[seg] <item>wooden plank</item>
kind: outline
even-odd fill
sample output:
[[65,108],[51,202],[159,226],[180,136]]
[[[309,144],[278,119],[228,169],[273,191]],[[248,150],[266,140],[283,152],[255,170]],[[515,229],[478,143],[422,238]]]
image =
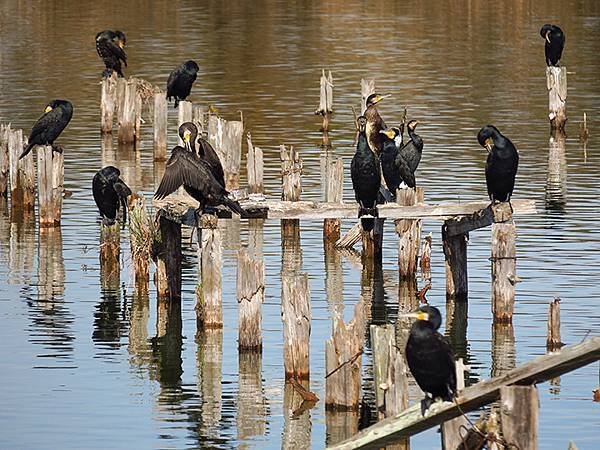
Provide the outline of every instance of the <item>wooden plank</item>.
[[392,418],[387,419],[363,430],[352,438],[329,448],[338,450],[357,449],[378,449],[388,444],[396,443],[401,438],[416,434],[459,416],[463,413],[467,413],[498,399],[501,387],[505,386],[537,384],[584,366],[600,359],[600,337],[594,337],[579,344],[563,348],[560,352],[541,356],[510,371],[499,377],[486,380],[465,389],[455,403],[446,402],[432,406],[427,417],[422,417],[420,407],[418,403],[402,413]]

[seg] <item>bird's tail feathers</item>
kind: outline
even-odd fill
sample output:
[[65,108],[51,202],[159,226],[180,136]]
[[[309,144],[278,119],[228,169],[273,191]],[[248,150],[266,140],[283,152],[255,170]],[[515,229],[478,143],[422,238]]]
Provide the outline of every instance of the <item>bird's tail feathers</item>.
[[32,149],[36,144],[32,143],[29,143],[20,156],[19,155],[19,160],[26,156]]
[[225,196],[223,198],[223,204],[229,208],[231,210],[242,217],[243,217],[244,211],[238,202],[229,198]]

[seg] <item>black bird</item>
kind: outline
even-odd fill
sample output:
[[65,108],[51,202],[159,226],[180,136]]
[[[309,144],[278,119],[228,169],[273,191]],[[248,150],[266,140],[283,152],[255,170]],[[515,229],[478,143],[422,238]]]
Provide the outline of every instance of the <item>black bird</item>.
[[565,36],[561,28],[556,25],[546,24],[541,28],[540,33],[541,37],[545,39],[545,55],[547,66],[559,66],[559,61],[561,57],[565,43]]
[[415,312],[404,315],[404,317],[413,317],[418,320],[412,325],[406,347],[406,359],[411,372],[422,391],[426,393],[426,397],[421,402],[421,412],[424,417],[425,412],[437,397],[447,401],[451,401],[456,392],[456,383],[455,362],[453,352],[448,340],[437,331],[441,324],[441,313],[435,306],[423,305]]
[[170,73],[167,83],[167,99],[170,101],[173,96],[175,99],[175,105],[176,109],[180,100],[185,100],[189,95],[193,84],[197,77],[197,72],[199,71],[199,67],[196,62],[189,60],[179,66]]
[[158,200],[162,199],[174,192],[182,185],[188,194],[200,203],[198,210],[202,210],[207,206],[213,207],[219,205],[224,205],[241,216],[243,211],[238,202],[228,198],[228,193],[223,186],[216,179],[207,163],[192,151],[177,145],[172,151],[171,156],[167,162],[164,175],[154,196]]
[[[366,134],[367,120],[365,116],[360,116],[357,120],[359,132],[358,140],[355,154],[351,162],[351,178],[356,200],[359,204],[359,210],[358,217],[368,214],[377,217],[378,213],[376,206],[379,191],[381,183],[381,170],[379,158],[369,147]],[[374,226],[374,219],[361,219],[362,226],[365,231],[371,231]]]
[[399,150],[402,146],[402,133],[401,128],[393,127],[380,131],[384,136],[384,141],[380,157],[383,176],[388,189],[391,194],[392,202],[396,197],[396,191],[403,182],[410,187],[415,187],[415,181],[414,176],[403,156],[399,154]]
[[125,34],[121,31],[104,30],[98,33],[95,40],[97,53],[102,59],[106,68],[102,75],[105,77],[110,77],[115,70],[120,78],[125,76],[122,71],[121,60],[127,68],[127,57],[124,51],[124,47],[126,43],[126,39]]
[[[22,153],[19,158],[20,159],[26,156],[32,149],[36,145],[53,145],[54,142],[69,123],[72,117],[73,111],[73,106],[68,100],[52,100],[46,107],[43,114],[34,125],[30,133],[27,146]],[[53,146],[54,150],[60,153],[62,149]]]
[[366,100],[366,109],[364,113],[367,122],[366,129],[366,134],[369,147],[378,157],[382,149],[384,139],[380,132],[381,130],[385,130],[387,128],[385,123],[379,114],[376,105],[382,100],[391,96],[392,95],[382,95],[375,93],[368,96]]
[[[184,122],[179,129],[179,135],[184,142],[187,149],[198,156],[210,169],[214,177],[223,186],[225,187],[224,172],[220,158],[210,143],[201,137],[198,138],[198,131],[196,125],[191,122]],[[196,142],[198,146],[196,149]]]
[[124,221],[123,222],[123,228],[127,219],[127,204],[126,206],[127,197],[133,193],[127,185],[120,177],[120,170],[113,166],[106,166],[97,172],[94,177],[92,183],[92,193],[97,206],[103,218],[103,222],[109,225],[114,224],[117,217],[117,210],[122,207]]
[[487,149],[489,153],[487,159],[485,170],[487,188],[489,197],[492,203],[499,202],[509,201],[513,192],[519,159],[518,151],[510,140],[501,134],[495,126],[487,125],[480,130],[477,136],[479,144]]
[[408,134],[410,139],[403,146],[399,151],[399,155],[406,161],[413,175],[417,169],[421,159],[423,147],[423,142],[420,136],[416,134],[415,130],[419,122],[416,120],[410,120],[407,125]]

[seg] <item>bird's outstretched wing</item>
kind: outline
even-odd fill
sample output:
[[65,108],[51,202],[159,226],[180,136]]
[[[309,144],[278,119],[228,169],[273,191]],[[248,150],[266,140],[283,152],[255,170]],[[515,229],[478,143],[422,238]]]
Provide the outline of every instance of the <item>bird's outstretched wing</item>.
[[198,153],[201,158],[209,165],[214,176],[217,181],[225,188],[224,172],[221,161],[217,153],[210,143],[206,140],[202,138],[198,138]]
[[207,169],[203,167],[201,162],[197,160],[195,156],[182,147],[178,146],[173,149],[170,159],[167,163],[163,177],[154,197],[159,200],[164,198],[177,190],[180,186],[185,185],[202,192],[206,190],[210,181],[214,181]]

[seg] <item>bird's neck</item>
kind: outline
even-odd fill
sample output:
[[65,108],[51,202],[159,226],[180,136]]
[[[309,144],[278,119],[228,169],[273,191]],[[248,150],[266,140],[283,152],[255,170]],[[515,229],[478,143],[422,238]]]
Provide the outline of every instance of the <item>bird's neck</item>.
[[414,143],[419,149],[422,143],[422,140],[418,134],[413,130],[409,129],[408,132],[410,138],[413,143]]

